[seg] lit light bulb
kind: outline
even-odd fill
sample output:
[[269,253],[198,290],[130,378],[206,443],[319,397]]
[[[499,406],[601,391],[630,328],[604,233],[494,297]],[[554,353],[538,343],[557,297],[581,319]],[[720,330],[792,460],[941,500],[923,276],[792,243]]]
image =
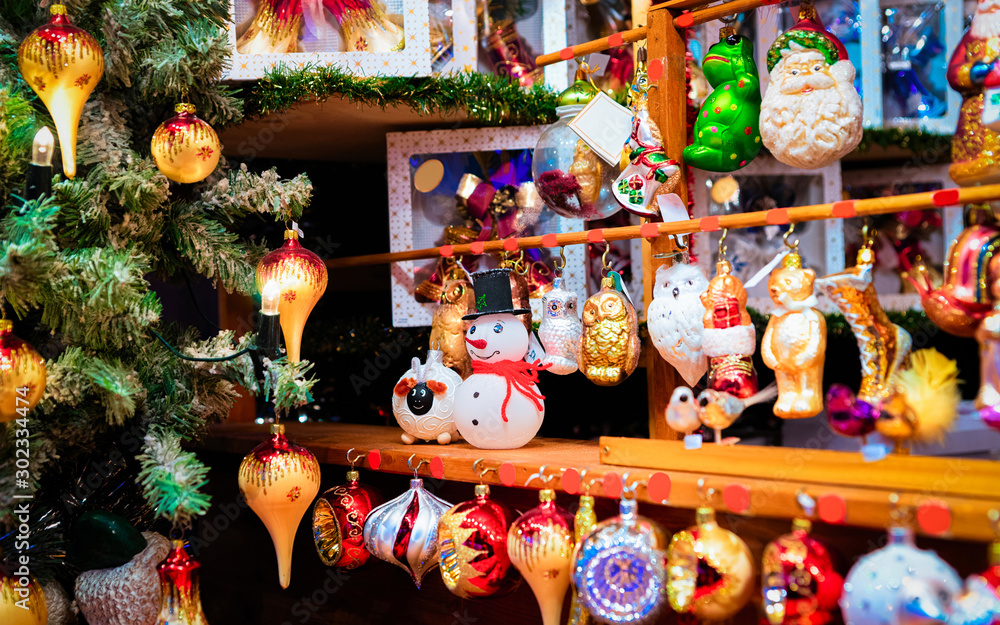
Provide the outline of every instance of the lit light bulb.
[[36,134],[33,141],[31,164],[39,166],[51,167],[52,157],[55,143],[53,134],[47,126],[43,126]]
[[276,280],[269,280],[262,289],[261,298],[262,299],[261,310],[262,314],[267,315],[277,315],[281,292],[281,288]]

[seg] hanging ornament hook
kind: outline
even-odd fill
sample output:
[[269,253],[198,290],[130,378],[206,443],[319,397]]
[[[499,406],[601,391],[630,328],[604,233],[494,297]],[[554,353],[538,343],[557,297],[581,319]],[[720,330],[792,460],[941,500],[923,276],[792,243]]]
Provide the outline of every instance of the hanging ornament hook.
[[364,454],[359,452],[358,456],[356,456],[352,461],[351,457],[351,453],[355,451],[353,447],[348,450],[346,455],[349,466],[353,469],[357,463],[363,460]]
[[610,243],[605,243],[606,247],[601,257],[602,267],[602,271],[606,276],[613,268],[613,267],[608,260],[610,249]]
[[416,455],[415,453],[408,458],[407,464],[408,468],[413,471],[414,478],[420,477],[418,475],[418,469],[423,465],[429,462],[425,459],[421,458],[415,467],[413,466],[412,462]]
[[554,266],[557,276],[561,276],[564,268],[566,267],[567,261],[565,254],[565,247],[560,245],[559,252],[559,259],[554,262]]
[[796,501],[802,510],[807,519],[811,519],[815,513],[816,505],[815,499],[808,495],[805,488],[800,488],[796,493]]
[[697,485],[698,494],[703,503],[708,504],[710,503],[715,494],[715,488],[705,488],[705,478],[699,478]]
[[729,15],[718,18],[723,24],[722,28],[720,28],[719,35],[720,41],[736,34],[736,29],[733,25],[738,20],[737,15]]
[[889,510],[890,518],[895,525],[904,527],[912,525],[912,508],[908,506],[904,506],[900,505],[900,497],[897,492],[889,494]]
[[542,465],[537,472],[528,477],[528,478],[525,482],[525,487],[533,480],[538,478],[546,489],[553,478],[553,475],[546,475],[547,465]]
[[585,468],[580,471],[580,479],[581,487],[583,490],[583,495],[590,496],[590,490],[595,482],[597,481],[597,478],[585,479],[588,472],[588,468]]
[[481,484],[483,483],[483,479],[487,473],[492,472],[498,471],[498,469],[493,467],[485,467],[480,469],[478,465],[484,461],[483,457],[478,459],[473,462],[473,470],[478,476]]
[[791,222],[787,231],[783,235],[783,240],[786,247],[790,250],[794,252],[798,250],[799,241],[797,237],[793,243],[789,243],[789,237],[793,234],[795,227],[795,223]]
[[728,236],[728,229],[723,227],[722,233],[718,242],[718,262],[726,261],[727,251],[728,249],[725,243]]
[[995,536],[995,540],[1000,541],[1000,510],[996,509],[990,509],[987,514],[991,526],[994,532]]

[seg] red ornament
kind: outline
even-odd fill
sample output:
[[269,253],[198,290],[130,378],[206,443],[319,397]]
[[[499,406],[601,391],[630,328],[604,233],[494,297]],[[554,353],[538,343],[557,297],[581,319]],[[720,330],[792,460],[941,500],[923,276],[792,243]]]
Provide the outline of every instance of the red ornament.
[[359,473],[352,468],[347,474],[347,483],[327,490],[319,496],[313,507],[312,525],[315,545],[321,560],[326,565],[350,570],[364,565],[371,555],[364,546],[363,530],[365,521],[371,510],[385,502],[381,494],[370,485],[359,483]]
[[512,525],[508,534],[507,547],[511,561],[531,587],[541,611],[543,625],[558,625],[561,621],[561,612],[565,595],[569,588],[573,553],[575,545],[574,516],[556,504],[554,491],[546,488],[539,492],[539,505],[522,514]]
[[507,554],[507,535],[514,515],[504,504],[489,498],[489,489],[487,485],[480,484],[475,487],[475,499],[458,504],[442,516],[439,522],[438,536],[440,549],[440,570],[445,585],[453,594],[466,599],[486,597],[505,594],[517,586],[519,578]]
[[830,552],[826,546],[809,535],[811,524],[806,519],[795,519],[791,533],[779,537],[765,547],[762,568],[763,593],[766,622],[772,625],[823,625],[831,620],[833,611],[837,609],[843,585],[843,577],[836,572]]
[[182,625],[202,625],[207,622],[200,602],[199,577],[200,563],[190,557],[185,550],[183,540],[174,540],[172,549],[165,560],[156,566],[160,578],[162,591],[161,606],[157,624]]
[[0,423],[27,416],[30,410],[34,408],[44,395],[47,377],[45,361],[31,345],[14,335],[12,321],[0,318]]

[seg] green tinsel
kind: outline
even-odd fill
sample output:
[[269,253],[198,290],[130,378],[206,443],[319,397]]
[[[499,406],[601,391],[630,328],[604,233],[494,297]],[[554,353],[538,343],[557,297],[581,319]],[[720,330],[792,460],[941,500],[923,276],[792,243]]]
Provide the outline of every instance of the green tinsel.
[[323,101],[332,97],[340,97],[358,104],[381,108],[392,106],[407,106],[422,115],[445,114],[467,111],[471,120],[486,126],[547,124],[555,121],[556,94],[545,86],[536,86],[526,89],[512,83],[507,78],[472,72],[467,72],[439,77],[358,77],[333,66],[307,65],[301,68],[293,68],[280,63],[252,86],[244,101],[244,114],[249,117],[261,116],[284,111],[299,103],[307,101]]
[[943,135],[929,132],[920,129],[906,128],[865,128],[863,132],[863,137],[857,148],[857,152],[866,152],[874,146],[879,146],[884,148],[893,147],[898,147],[911,152],[923,154],[930,153],[946,156],[950,155],[952,134]]

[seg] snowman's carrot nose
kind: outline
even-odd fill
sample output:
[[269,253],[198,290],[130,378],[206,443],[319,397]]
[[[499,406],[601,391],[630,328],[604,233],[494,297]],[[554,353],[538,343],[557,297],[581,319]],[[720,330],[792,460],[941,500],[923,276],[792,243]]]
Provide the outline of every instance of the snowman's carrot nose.
[[478,349],[484,349],[487,345],[487,341],[484,339],[477,339],[473,340],[473,339],[466,338],[466,342],[467,342],[474,347]]

